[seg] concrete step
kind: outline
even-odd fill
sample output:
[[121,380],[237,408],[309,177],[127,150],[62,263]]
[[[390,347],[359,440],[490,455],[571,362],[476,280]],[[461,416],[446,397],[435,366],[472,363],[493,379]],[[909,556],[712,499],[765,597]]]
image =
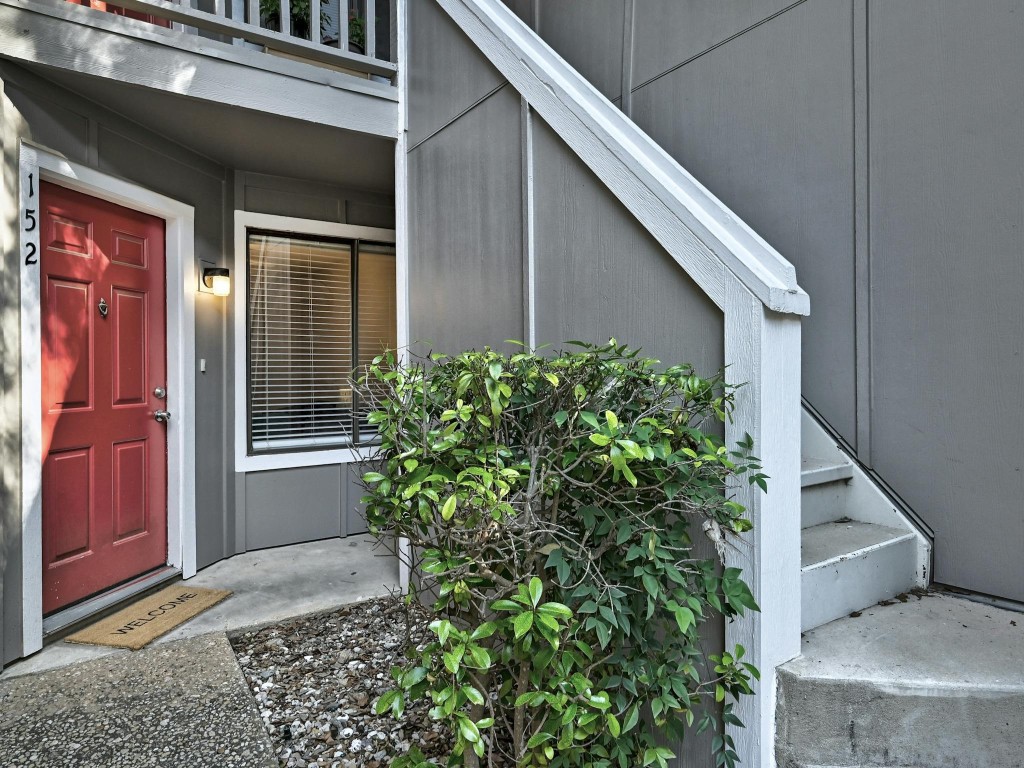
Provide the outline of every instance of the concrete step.
[[801,499],[801,521],[803,529],[854,516],[850,511],[850,482],[853,477],[853,466],[849,463],[836,460],[809,458],[804,457],[802,461],[801,482],[802,486]]
[[857,521],[830,522],[803,529],[801,539],[802,630],[807,630],[845,616],[907,591],[916,586],[917,543],[915,534],[907,530]]
[[839,620],[805,634],[802,645],[802,656],[780,668],[776,752],[780,768],[874,768],[879,765],[909,768],[1024,768],[1024,635],[1024,615],[949,596],[928,593],[863,611],[858,617]]

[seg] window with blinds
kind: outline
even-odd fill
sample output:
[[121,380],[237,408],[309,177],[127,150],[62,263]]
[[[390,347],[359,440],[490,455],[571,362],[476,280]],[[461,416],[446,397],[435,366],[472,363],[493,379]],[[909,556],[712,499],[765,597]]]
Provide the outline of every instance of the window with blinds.
[[324,449],[362,443],[376,436],[366,420],[371,403],[361,403],[353,386],[377,353],[397,346],[395,256],[392,246],[250,230],[248,234],[248,373],[250,453]]

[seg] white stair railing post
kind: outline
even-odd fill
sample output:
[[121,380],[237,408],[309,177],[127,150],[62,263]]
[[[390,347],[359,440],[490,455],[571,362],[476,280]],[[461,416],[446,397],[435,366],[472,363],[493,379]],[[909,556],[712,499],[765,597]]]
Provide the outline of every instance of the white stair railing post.
[[279,0],[279,30],[283,36],[290,36],[291,32],[290,5],[290,0]]
[[365,35],[365,55],[372,58],[376,56],[376,7],[375,0],[366,0],[364,25]]
[[737,393],[734,418],[726,427],[726,443],[732,447],[750,435],[768,481],[767,493],[744,481],[735,491],[736,500],[746,506],[754,529],[727,549],[726,566],[740,568],[762,611],[750,612],[726,625],[726,651],[740,644],[746,649],[745,660],[759,668],[763,677],[753,696],[744,698],[734,712],[746,726],[730,730],[745,766],[752,768],[773,768],[775,764],[776,667],[800,654],[800,338],[801,324],[798,316],[773,312],[741,284],[733,283],[728,289],[724,310],[726,375],[730,383],[743,385]]

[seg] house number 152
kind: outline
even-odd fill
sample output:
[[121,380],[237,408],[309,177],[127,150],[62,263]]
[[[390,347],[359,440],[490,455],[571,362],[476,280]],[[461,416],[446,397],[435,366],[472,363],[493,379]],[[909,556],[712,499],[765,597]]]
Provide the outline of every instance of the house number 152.
[[[26,207],[24,211],[24,232],[27,234],[36,230],[37,226],[36,209]],[[25,256],[25,265],[34,265],[38,263],[36,256],[37,252],[37,247],[34,241],[26,241],[25,245],[27,252]],[[34,177],[34,173],[28,174],[28,201],[32,202],[35,198]]]

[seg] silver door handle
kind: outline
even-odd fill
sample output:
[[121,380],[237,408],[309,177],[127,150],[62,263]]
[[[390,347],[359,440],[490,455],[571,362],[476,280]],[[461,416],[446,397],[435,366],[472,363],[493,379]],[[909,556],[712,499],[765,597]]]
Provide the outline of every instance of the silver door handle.
[[154,417],[156,421],[161,423],[165,423],[169,422],[171,415],[169,411],[165,410],[158,410],[154,412]]

